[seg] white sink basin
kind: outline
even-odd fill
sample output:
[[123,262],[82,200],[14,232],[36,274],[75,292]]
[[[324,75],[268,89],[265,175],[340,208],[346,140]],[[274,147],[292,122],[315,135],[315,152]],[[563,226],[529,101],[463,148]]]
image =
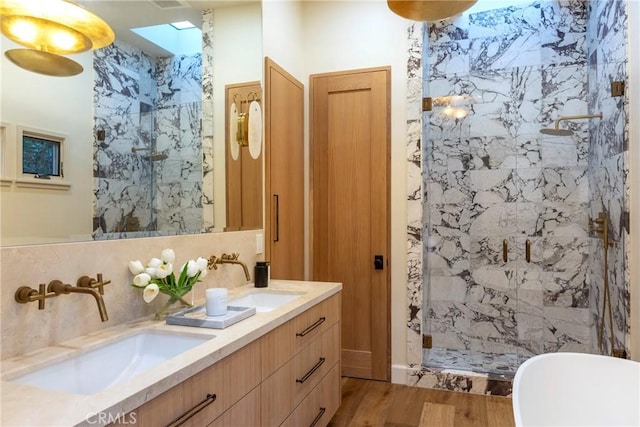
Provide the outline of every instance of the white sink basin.
[[640,363],[623,359],[589,354],[567,353],[554,353],[536,356],[523,363],[516,372],[513,387],[513,407],[516,426],[640,426]]
[[145,331],[133,335],[129,335],[118,340],[37,370],[9,381],[48,389],[86,395],[96,393],[129,379],[171,358],[213,338],[209,335],[180,334],[155,331]]
[[246,295],[229,301],[229,305],[237,306],[254,307],[256,308],[256,312],[268,312],[273,310],[296,299],[302,295],[298,293],[282,293],[267,291],[254,291]]

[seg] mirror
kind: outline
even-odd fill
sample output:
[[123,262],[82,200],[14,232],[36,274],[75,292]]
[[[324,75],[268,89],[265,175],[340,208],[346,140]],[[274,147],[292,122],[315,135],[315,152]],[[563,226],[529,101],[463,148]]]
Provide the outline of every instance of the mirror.
[[[259,1],[188,1],[175,2],[153,1],[80,1],[83,5],[107,21],[116,33],[116,45],[95,52],[69,56],[85,68],[83,74],[68,78],[52,78],[22,70],[2,58],[2,115],[0,119],[0,180],[2,192],[0,242],[2,246],[212,232],[244,228],[226,226],[227,179],[225,169],[225,86],[262,79],[261,5]],[[22,128],[63,137],[64,174],[57,180],[37,180],[32,176],[20,177],[21,166],[17,161],[19,135]],[[172,54],[132,33],[129,29],[184,20],[190,21],[203,30],[203,53]],[[15,47],[12,42],[2,37],[2,51]],[[254,184],[262,191],[262,174]],[[202,62],[202,76],[198,73]]]

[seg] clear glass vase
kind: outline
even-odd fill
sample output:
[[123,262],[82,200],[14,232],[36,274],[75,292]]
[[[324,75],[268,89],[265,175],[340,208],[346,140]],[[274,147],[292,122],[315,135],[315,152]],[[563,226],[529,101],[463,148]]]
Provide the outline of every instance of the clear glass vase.
[[168,316],[184,309],[192,307],[192,305],[179,296],[169,295],[169,298],[162,308],[155,313],[155,320],[166,320],[167,316]]

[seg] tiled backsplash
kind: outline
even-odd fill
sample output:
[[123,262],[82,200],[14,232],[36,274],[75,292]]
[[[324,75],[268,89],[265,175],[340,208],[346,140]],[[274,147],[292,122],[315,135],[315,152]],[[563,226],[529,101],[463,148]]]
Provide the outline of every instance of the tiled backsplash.
[[[162,249],[171,248],[176,252],[176,264],[180,265],[190,259],[235,252],[240,253],[240,260],[246,263],[253,279],[253,266],[260,255],[256,255],[256,234],[263,231],[234,232],[119,240],[11,247],[0,248],[0,258],[2,263],[0,317],[2,338],[1,359],[15,356],[145,316],[152,316],[164,303],[167,297],[160,295],[150,304],[144,303],[141,291],[130,286],[132,276],[128,269],[129,261],[138,259],[145,263],[152,257],[159,257]],[[84,275],[95,277],[97,273],[102,273],[104,279],[112,282],[105,287],[104,299],[109,318],[107,322],[101,322],[95,299],[88,295],[72,294],[46,299],[45,310],[38,310],[38,303],[18,304],[14,298],[14,293],[21,285],[37,288],[40,283],[48,284],[52,280],[57,279],[75,286],[77,279]],[[195,300],[203,298],[207,287],[222,287],[233,288],[246,283],[242,267],[235,265],[223,265],[212,271],[195,288]]]

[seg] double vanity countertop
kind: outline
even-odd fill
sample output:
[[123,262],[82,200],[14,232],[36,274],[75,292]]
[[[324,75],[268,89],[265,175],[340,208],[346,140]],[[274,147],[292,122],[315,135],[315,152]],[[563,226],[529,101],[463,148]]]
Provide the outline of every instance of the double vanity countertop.
[[[341,290],[341,284],[337,283],[298,281],[271,280],[267,288],[254,288],[252,284],[229,290],[230,300],[257,289],[261,291],[300,293],[300,297],[269,312],[260,312],[225,329],[215,329],[169,325],[162,321],[144,319],[118,325],[27,354],[2,361],[1,404],[2,411],[0,426],[50,426],[103,425],[112,422],[183,381],[229,355]],[[58,362],[117,340],[144,331],[174,332],[183,334],[210,335],[212,338],[130,379],[114,385],[98,393],[87,395],[75,394],[25,385],[8,380],[45,366]]]

